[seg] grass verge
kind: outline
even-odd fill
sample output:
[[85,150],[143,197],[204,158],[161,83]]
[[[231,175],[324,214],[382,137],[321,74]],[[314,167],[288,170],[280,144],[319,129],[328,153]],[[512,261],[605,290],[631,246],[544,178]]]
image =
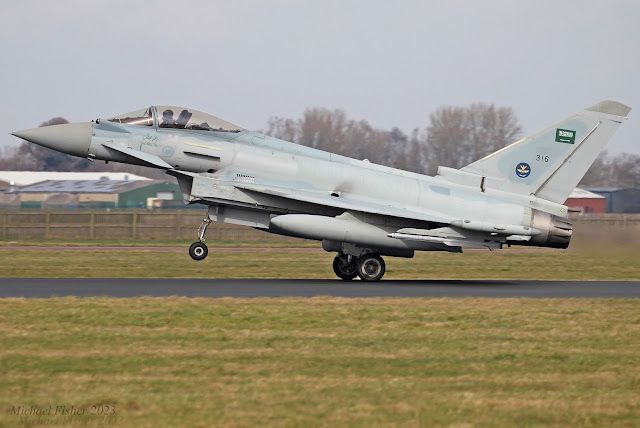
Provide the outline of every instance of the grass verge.
[[[114,277],[265,278],[335,278],[331,265],[335,254],[318,251],[269,251],[251,250],[243,251],[221,250],[211,251],[207,259],[197,262],[190,259],[185,248],[174,251],[156,251],[149,249],[129,251],[99,250],[85,250],[76,248],[62,251],[42,250],[0,250],[0,277]],[[588,245],[569,250],[506,249],[499,251],[473,251],[463,254],[417,252],[413,259],[386,258],[387,272],[384,279],[518,279],[581,280],[640,280],[640,244],[628,244],[624,246],[601,244],[597,246]]]
[[[28,247],[39,246],[88,247],[167,247],[187,247],[196,240],[194,239],[187,240],[169,239],[73,239],[75,240],[50,238],[50,239],[37,238],[35,239],[28,239],[8,240],[0,241],[0,248],[20,246]],[[216,247],[244,248],[248,247],[255,248],[312,248],[320,246],[316,241],[299,239],[295,240],[263,240],[259,241],[251,240],[223,240],[207,241],[207,244]]]
[[13,406],[44,408],[59,405],[80,408],[113,405],[124,426],[396,426],[636,426],[640,416],[640,324],[638,300],[592,299],[547,300],[527,299],[345,299],[339,298],[287,299],[85,298],[40,299],[0,299],[0,385],[0,426],[18,426],[20,418],[10,413]]

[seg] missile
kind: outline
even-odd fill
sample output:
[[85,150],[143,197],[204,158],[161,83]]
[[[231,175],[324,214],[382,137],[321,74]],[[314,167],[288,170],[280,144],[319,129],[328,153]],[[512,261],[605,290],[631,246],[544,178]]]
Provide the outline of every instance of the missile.
[[540,235],[542,232],[538,229],[527,226],[518,225],[492,224],[478,221],[462,220],[455,220],[450,223],[450,225],[458,228],[484,232],[488,232],[493,234],[506,235],[535,236]]

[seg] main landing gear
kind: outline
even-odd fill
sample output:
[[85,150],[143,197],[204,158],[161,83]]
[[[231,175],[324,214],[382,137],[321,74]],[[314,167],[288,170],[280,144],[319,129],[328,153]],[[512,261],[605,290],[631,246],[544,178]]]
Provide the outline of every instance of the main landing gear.
[[207,227],[212,221],[207,216],[199,228],[198,233],[198,237],[199,241],[192,244],[189,248],[189,254],[191,258],[197,261],[203,260],[207,257],[208,253],[208,248],[204,242],[204,237]]
[[384,274],[386,269],[385,262],[379,255],[373,253],[369,253],[358,257],[345,254],[338,254],[334,259],[333,264],[333,268],[336,275],[343,280],[347,281],[353,279],[357,276],[364,281],[371,282],[380,280]]
[[333,269],[336,275],[341,279],[345,281],[352,280],[357,276],[356,257],[349,255],[343,254],[339,254],[334,258],[333,265]]

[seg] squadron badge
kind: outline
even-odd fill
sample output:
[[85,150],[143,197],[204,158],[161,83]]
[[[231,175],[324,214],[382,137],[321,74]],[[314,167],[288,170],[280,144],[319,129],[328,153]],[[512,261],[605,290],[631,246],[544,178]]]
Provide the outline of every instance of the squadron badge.
[[519,163],[516,168],[516,172],[517,176],[521,178],[525,178],[529,176],[531,171],[531,170],[530,166],[526,163]]

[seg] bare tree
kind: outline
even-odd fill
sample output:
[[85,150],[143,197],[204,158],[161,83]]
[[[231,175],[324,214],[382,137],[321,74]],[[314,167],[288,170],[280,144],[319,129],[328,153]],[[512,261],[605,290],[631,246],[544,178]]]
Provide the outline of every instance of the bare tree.
[[602,152],[589,169],[581,181],[579,186],[586,187],[603,187],[626,188],[640,188],[640,156],[627,153],[621,153],[615,156],[608,155],[607,152]]
[[427,163],[427,152],[425,142],[420,137],[420,130],[416,127],[412,132],[408,142],[409,144],[404,153],[406,170],[423,174],[426,173]]
[[0,150],[0,170],[13,170],[17,157],[18,148],[1,147]]
[[386,165],[390,164],[389,159],[387,157],[389,140],[387,131],[384,131],[373,128],[367,121],[362,120],[360,121],[349,121],[345,132],[337,142],[339,146],[333,148],[332,152],[354,157],[357,159],[367,159],[375,163]]
[[497,150],[517,140],[522,130],[513,110],[507,107],[496,107],[491,104],[475,103],[468,107],[450,106],[439,107],[435,112],[430,114],[430,122],[423,135],[427,150],[428,173],[435,174],[438,165],[460,168]]
[[389,142],[389,132],[373,128],[366,120],[357,121],[349,119],[345,110],[314,107],[305,109],[301,118],[297,120],[279,117],[273,117],[268,120],[267,134],[274,137],[330,152],[360,159],[367,158],[373,162],[389,164],[386,153]]
[[512,109],[504,107],[496,108],[493,104],[489,105],[481,103],[473,103],[467,110],[467,119],[469,126],[471,146],[473,147],[474,155],[480,157],[495,152],[506,145],[516,141],[521,133],[522,129]]
[[293,119],[276,116],[273,116],[268,119],[266,134],[279,139],[292,142],[298,141],[299,136],[299,129],[298,122]]
[[457,168],[468,164],[471,157],[469,150],[470,141],[469,140],[470,132],[469,127],[466,121],[466,110],[462,107],[443,106],[438,108],[435,112],[430,114],[430,123],[426,129],[425,142],[427,153],[426,155],[428,164],[427,171],[430,174],[435,174],[438,165],[442,165]]
[[611,167],[609,157],[606,151],[603,151],[596,159],[580,182],[578,186],[587,187],[603,187],[608,186],[610,181]]
[[344,153],[341,141],[346,133],[350,125],[345,112],[339,109],[316,108],[307,108],[304,112],[302,117],[298,122],[299,131],[298,143],[307,146],[337,153]]
[[407,162],[408,160],[407,153],[409,149],[409,137],[397,127],[393,127],[388,134],[387,145],[387,149],[385,154],[386,160],[389,164],[401,169],[407,169]]
[[269,119],[266,133],[272,136],[315,148],[359,159],[366,158],[373,162],[420,173],[434,174],[438,165],[452,166],[458,168],[470,163],[514,141],[522,130],[512,109],[477,103],[467,107],[443,106],[430,115],[430,125],[421,131],[415,128],[410,137],[397,128],[388,131],[375,128],[365,120],[356,121],[348,118],[347,114],[341,109],[307,108],[298,120],[273,116]]
[[612,163],[612,172],[611,183],[615,185],[615,187],[626,188],[640,188],[640,156],[627,153],[622,153],[613,158]]

